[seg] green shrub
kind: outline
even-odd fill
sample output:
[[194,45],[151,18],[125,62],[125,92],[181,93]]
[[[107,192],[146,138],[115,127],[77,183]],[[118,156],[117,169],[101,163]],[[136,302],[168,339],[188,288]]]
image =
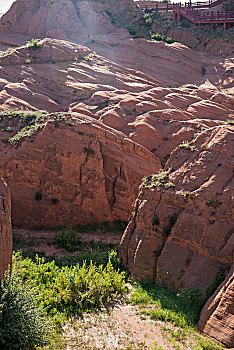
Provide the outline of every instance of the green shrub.
[[173,171],[169,168],[168,170],[162,171],[161,171],[157,174],[155,174],[143,179],[142,183],[139,188],[144,187],[148,188],[149,187],[158,186],[158,187],[162,186],[167,189],[168,188],[176,186],[169,180],[169,174]]
[[166,42],[164,43],[171,44],[175,42],[176,41],[172,38],[170,37],[166,37],[163,35],[158,34],[160,33],[154,33],[156,34],[152,34],[151,37],[152,40],[161,41]]
[[162,36],[160,34],[156,33],[157,34],[152,34],[151,39],[154,40],[158,41],[162,41]]
[[5,280],[0,282],[0,346],[1,350],[30,350],[35,349],[36,346],[42,346],[49,343],[49,337],[53,334],[53,329],[51,324],[46,317],[45,313],[41,307],[40,308],[35,298],[35,288],[32,288],[23,283],[22,279],[18,276],[13,274],[12,278],[10,278],[10,274],[7,274]]
[[153,218],[152,219],[152,225],[154,226],[155,225],[159,225],[159,219],[157,215],[158,214],[154,214]]
[[56,198],[51,198],[52,205],[53,204],[55,205],[60,201]]
[[39,41],[39,39],[36,39],[32,38],[31,41],[27,41],[26,44],[27,49],[32,50],[36,50],[42,48],[42,44]]
[[183,195],[184,199],[185,201],[190,194],[190,191],[185,191]]
[[59,268],[54,261],[46,263],[43,259],[37,257],[35,263],[30,259],[24,259],[18,252],[13,260],[18,262],[14,264],[14,268],[13,273],[17,275],[20,279],[32,288],[37,287],[35,297],[46,310],[49,315],[53,318],[55,322],[62,322],[58,317],[69,316],[93,310],[98,309],[105,305],[112,300],[115,300],[120,295],[126,292],[125,277],[125,273],[114,269],[110,259],[105,267],[101,265],[97,266],[91,262],[88,266],[87,264]]
[[42,196],[41,192],[36,192],[35,195],[35,200],[38,201],[42,200]]
[[223,281],[225,278],[225,269],[220,268],[220,269],[216,274],[210,285],[207,289],[204,294],[204,299],[207,300],[215,291],[218,287]]
[[84,147],[84,152],[88,154],[88,155],[92,155],[96,152],[92,149],[87,147]]
[[190,145],[189,141],[184,141],[177,147],[182,148],[184,148],[188,150],[194,151],[198,149],[194,146]]
[[69,227],[65,228],[64,228],[56,233],[55,236],[55,242],[58,248],[59,247],[63,248],[66,250],[71,252],[76,251],[78,247],[82,245],[82,241],[80,236],[73,228]]
[[170,37],[166,37],[165,41],[167,44],[171,44],[175,42],[175,40],[174,39]]
[[180,293],[177,294],[177,296],[181,298],[186,300],[190,300],[195,302],[199,302],[201,299],[201,293],[199,289],[197,288],[188,288],[186,289],[182,289]]

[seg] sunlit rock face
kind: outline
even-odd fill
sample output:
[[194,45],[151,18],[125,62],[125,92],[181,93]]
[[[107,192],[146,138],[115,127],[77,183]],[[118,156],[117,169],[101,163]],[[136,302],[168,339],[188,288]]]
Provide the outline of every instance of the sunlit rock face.
[[0,25],[0,32],[7,33],[16,33],[41,36],[50,36],[60,38],[64,36],[74,35],[82,40],[89,40],[91,34],[101,34],[113,32],[124,32],[129,37],[128,30],[119,30],[118,27],[122,27],[138,17],[140,13],[133,1],[126,0],[114,1],[84,1],[58,0],[54,1],[22,0],[17,0],[12,6],[10,10],[2,17]]
[[129,269],[133,277],[140,279],[154,280],[159,285],[170,288],[176,291],[186,288],[198,288],[204,295],[219,271],[228,272],[233,261],[233,235],[234,223],[232,214],[233,172],[233,126],[218,126],[202,132],[190,143],[183,143],[172,152],[163,172],[160,176],[146,178],[135,204],[134,214],[122,238],[120,246],[120,256],[122,264]]
[[0,176],[0,278],[4,278],[4,273],[11,264],[12,254],[12,239],[11,218],[11,210],[10,193],[8,187],[4,181]]

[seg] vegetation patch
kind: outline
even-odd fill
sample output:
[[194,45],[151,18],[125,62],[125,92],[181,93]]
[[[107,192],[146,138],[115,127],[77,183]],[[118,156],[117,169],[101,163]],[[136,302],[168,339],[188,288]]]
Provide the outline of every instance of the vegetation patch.
[[214,201],[209,199],[206,201],[206,205],[209,207],[216,208],[217,206],[222,204],[222,202],[216,201],[218,200]]
[[184,148],[188,150],[193,151],[197,150],[197,148],[189,143],[188,141],[184,141],[177,147],[182,148]]
[[72,252],[76,251],[78,247],[82,245],[82,241],[81,237],[76,230],[70,227],[66,228],[65,228],[59,231],[55,234],[55,242],[57,247],[59,247],[63,248],[68,251]]
[[191,288],[188,290],[183,290],[178,295],[168,289],[157,286],[155,283],[147,281],[133,283],[134,288],[127,302],[140,307],[139,313],[142,315],[147,316],[156,321],[162,321],[165,323],[161,327],[162,331],[166,333],[168,340],[172,342],[172,348],[181,349],[181,345],[175,342],[178,341],[184,345],[188,338],[192,341],[191,345],[194,350],[217,350],[222,349],[222,346],[200,335],[195,328],[200,316],[200,312],[204,302],[200,297],[199,290]]
[[153,175],[143,179],[142,183],[139,188],[145,187],[146,188],[155,187],[159,187],[161,186],[165,188],[166,189],[172,187],[176,186],[175,185],[172,181],[169,180],[169,175],[172,171],[170,168],[169,169],[165,171],[161,171],[160,173],[156,174]]
[[159,223],[159,219],[156,213],[155,213],[152,219],[152,225],[154,226],[155,225],[159,225],[160,221]]
[[151,40],[160,41],[162,41],[168,44],[171,44],[175,42],[175,40],[174,39],[170,37],[166,37],[165,35],[161,35],[158,33],[153,34],[151,36]]
[[[119,297],[127,292],[126,281],[127,273],[119,270],[118,254],[116,250],[110,250],[105,243],[88,242],[87,245],[82,243],[75,255],[58,258],[52,257],[41,258],[35,254],[30,258],[26,257],[26,251],[14,254],[12,275],[20,288],[31,291],[30,307],[33,308],[29,316],[34,317],[34,312],[38,313],[36,317],[39,326],[42,342],[35,340],[37,335],[34,331],[34,323],[30,321],[31,332],[32,346],[23,339],[19,346],[13,347],[17,350],[36,349],[65,349],[63,342],[64,336],[62,328],[65,322],[69,329],[74,329],[79,334],[76,321],[78,315],[92,312],[92,318],[99,317],[96,312],[103,309],[108,303],[117,301]],[[128,302],[141,308],[136,310],[142,319],[150,318],[156,321],[160,321],[161,330],[171,342],[173,348],[183,348],[186,340],[192,341],[193,349],[202,350],[209,349],[215,350],[220,348],[195,331],[194,327],[198,320],[203,301],[197,297],[197,291],[192,289],[182,290],[178,295],[165,288],[160,287],[151,282],[133,282],[129,277],[127,282],[131,283],[131,294],[124,299]],[[26,318],[21,318],[22,322],[19,327],[16,317],[14,332],[20,330],[18,336],[24,336],[22,329]],[[114,224],[106,223],[104,227],[108,229]],[[18,338],[14,338],[11,333],[12,341],[18,342]],[[11,348],[2,346],[2,350],[8,350]],[[71,229],[67,237],[73,236]],[[6,321],[3,325],[4,332],[7,325]],[[15,310],[8,309],[8,315]],[[85,323],[86,331],[89,324]],[[17,243],[22,245],[22,239]],[[0,332],[2,331],[0,318]],[[93,230],[93,225],[88,230]],[[80,244],[78,236],[78,245]],[[175,343],[179,341],[180,345]],[[83,226],[86,231],[87,227]]]
[[84,147],[84,152],[88,154],[88,155],[92,155],[96,152],[92,149],[87,147]]
[[185,201],[189,196],[190,194],[190,191],[185,191],[183,195]]
[[31,50],[35,50],[34,51],[39,49],[42,48],[42,44],[41,44],[39,39],[36,39],[32,38],[31,40],[26,42],[26,45],[27,49]]
[[22,111],[12,110],[10,111],[1,111],[1,117],[4,124],[1,129],[2,131],[14,133],[14,135],[10,136],[8,140],[12,145],[19,145],[22,141],[26,139],[30,139],[41,129],[45,126],[47,122],[53,122],[56,127],[60,127],[60,124],[64,124],[70,126],[74,124],[68,121],[68,115],[65,113],[49,113],[45,111]]
[[35,195],[35,200],[38,201],[42,200],[42,196],[41,192],[36,192]]
[[216,274],[210,285],[205,292],[204,296],[206,300],[213,294],[218,287],[223,281],[225,278],[225,268],[220,268],[218,272]]
[[[35,349],[35,347],[47,345],[54,332],[54,328],[50,318],[47,317],[45,308],[41,306],[38,286],[29,284],[28,282],[24,283],[24,280],[20,274],[19,267],[14,266],[13,275],[7,274],[4,280],[0,281],[0,348],[3,350],[8,350],[12,349],[21,350]],[[22,263],[19,256],[16,258]]]

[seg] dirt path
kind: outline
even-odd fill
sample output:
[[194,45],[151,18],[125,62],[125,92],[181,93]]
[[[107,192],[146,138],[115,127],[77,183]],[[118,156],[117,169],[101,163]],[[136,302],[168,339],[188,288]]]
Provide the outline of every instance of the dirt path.
[[82,350],[87,349],[91,350],[98,349],[119,350],[156,349],[161,346],[165,350],[169,350],[174,348],[170,341],[168,341],[162,331],[162,322],[156,322],[147,318],[141,317],[137,313],[138,309],[134,306],[124,303],[116,305],[109,313],[91,314],[86,314],[83,319],[76,320],[72,325],[68,325],[64,328],[65,332],[64,334],[65,348],[67,350],[79,349]]
[[[54,238],[56,231],[31,230],[15,228],[13,230],[13,234],[20,244],[20,240],[22,243],[22,249],[28,249],[29,247],[37,251],[43,251],[47,256],[51,256],[55,255],[59,258],[63,256],[72,255],[71,253],[67,253],[62,249],[56,247]],[[95,232],[97,233],[79,233],[80,236],[83,242],[89,242],[93,241],[96,243],[103,243],[107,245],[109,244],[118,245],[121,239],[121,234],[115,234],[107,232],[108,233]]]

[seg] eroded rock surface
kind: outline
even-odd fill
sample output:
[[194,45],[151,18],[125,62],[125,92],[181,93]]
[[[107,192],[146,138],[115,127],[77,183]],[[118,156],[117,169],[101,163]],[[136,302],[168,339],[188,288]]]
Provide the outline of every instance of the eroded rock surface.
[[[51,227],[101,221],[111,221],[115,219],[127,220],[140,182],[145,173],[150,174],[161,169],[161,163],[152,153],[140,145],[133,142],[122,133],[115,131],[92,118],[73,113],[72,117],[64,114],[65,119],[61,121],[49,120],[42,125],[32,142],[25,141],[20,145],[9,148],[2,148],[2,154],[5,153],[0,162],[0,170],[7,180],[11,189],[13,210],[12,215],[13,224],[22,227],[33,227],[38,226]],[[19,119],[15,118],[14,123],[19,123]]]
[[[0,59],[1,72],[0,87],[0,106],[2,110],[18,109],[36,111],[45,110],[52,113],[69,114],[62,130],[45,121],[40,129],[35,125],[36,131],[31,139],[28,129],[32,128],[30,117],[22,122],[16,115],[2,115],[0,132],[1,172],[6,177],[12,193],[13,209],[13,223],[22,226],[26,225],[37,226],[43,215],[43,226],[54,226],[58,219],[60,224],[81,222],[102,221],[113,219],[127,219],[131,209],[131,203],[135,198],[141,177],[157,172],[166,162],[172,150],[185,140],[191,141],[201,130],[220,125],[224,125],[227,119],[232,119],[233,98],[230,94],[220,93],[217,88],[199,87],[192,85],[185,85],[180,88],[169,88],[159,81],[141,72],[121,66],[95,53],[86,47],[62,40],[44,39],[37,50],[32,51],[23,46],[5,54]],[[74,179],[70,176],[73,170],[63,176],[69,164],[70,169],[76,168],[75,172],[88,167],[92,175],[88,181]],[[81,134],[86,124],[85,134],[94,134],[95,142],[73,131],[69,123],[81,126]],[[113,158],[111,165],[103,161],[99,143],[105,143],[106,151]],[[112,152],[112,141],[103,141],[104,137],[97,134],[97,129],[109,135],[114,135],[116,152]],[[63,206],[63,193],[62,188],[68,181],[73,189],[65,192],[66,199]],[[35,202],[35,193],[44,189],[43,201]],[[17,134],[20,139],[21,133],[26,135],[15,145],[8,142]],[[126,149],[131,155],[129,160],[121,146],[125,139],[128,145]],[[58,198],[60,204],[48,209],[52,198]],[[88,149],[91,141],[94,154],[85,154],[84,149]],[[91,196],[92,180],[95,184],[96,194]],[[121,182],[122,189],[118,190],[118,177],[126,179]],[[123,166],[130,171],[131,177],[122,172]],[[28,136],[32,142],[24,143]],[[100,196],[105,203],[102,208]],[[75,202],[78,208],[72,210]],[[31,207],[39,209],[32,211]],[[52,184],[59,181],[59,185]]]
[[234,348],[234,286],[234,268],[233,265],[231,269],[224,281],[206,303],[203,307],[198,325],[199,330],[205,333],[221,342],[228,348]]
[[234,225],[232,213],[233,169],[233,126],[221,126],[211,128],[203,132],[191,143],[183,143],[173,151],[170,158],[166,164],[165,171],[158,176],[152,176],[144,180],[141,190],[135,205],[134,214],[123,236],[120,247],[120,253],[121,263],[128,268],[133,276],[139,279],[146,279],[155,280],[157,284],[170,288],[176,291],[183,288],[199,288],[204,294],[220,270],[226,271],[233,262],[233,229]]
[[10,10],[1,18],[0,25],[0,32],[8,34],[24,34],[32,37],[37,36],[49,36],[55,38],[73,37],[80,42],[90,41],[91,37],[99,34],[103,35],[115,33],[115,36],[120,38],[124,36],[126,38],[130,36],[127,30],[118,29],[139,17],[140,11],[136,7],[133,1],[126,0],[114,1],[84,1],[58,0],[54,1],[32,0],[19,0],[14,2]]
[[4,277],[4,274],[9,266],[11,265],[12,253],[12,240],[11,217],[11,208],[10,193],[8,188],[4,180],[0,176],[0,279]]

